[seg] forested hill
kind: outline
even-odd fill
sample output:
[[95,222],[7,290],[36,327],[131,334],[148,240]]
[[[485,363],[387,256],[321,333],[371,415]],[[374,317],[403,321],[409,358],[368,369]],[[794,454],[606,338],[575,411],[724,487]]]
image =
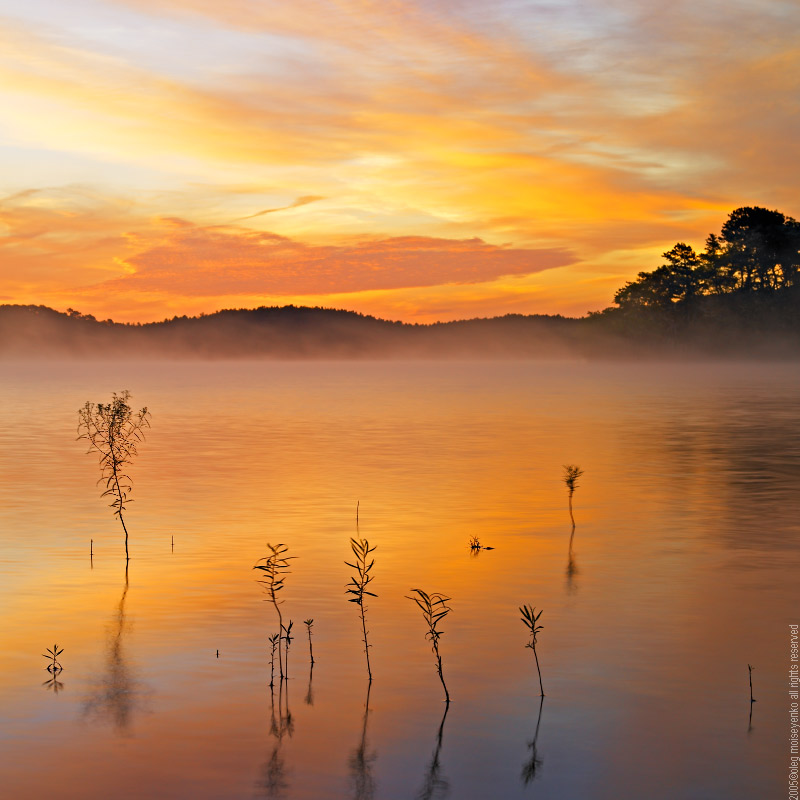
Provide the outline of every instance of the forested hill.
[[640,316],[602,313],[580,318],[517,315],[426,325],[409,325],[348,312],[320,308],[288,307],[221,311],[214,314],[139,325],[100,321],[77,312],[61,313],[45,306],[0,306],[0,359],[69,358],[100,360],[170,358],[226,359],[231,358],[312,359],[443,358],[530,358],[757,357],[794,358],[800,356],[800,327],[790,319],[795,313],[776,312],[774,307],[728,310],[724,326],[700,315],[678,326],[671,318],[646,319]]
[[577,358],[708,357],[796,359],[800,357],[800,224],[780,212],[757,207],[742,207],[732,212],[719,235],[710,234],[701,253],[681,241],[663,255],[665,263],[627,283],[614,296],[615,307],[580,318],[517,315],[421,325],[387,321],[349,311],[293,306],[222,311],[198,317],[180,317],[149,324],[121,324],[68,310],[65,314],[43,306],[0,305],[0,358],[241,358]]
[[347,311],[292,306],[223,311],[198,317],[181,317],[150,324],[123,324],[99,320],[77,312],[61,313],[42,306],[5,306],[0,306],[0,357],[66,357],[108,359],[123,355],[128,358],[333,358],[524,357],[567,357],[581,353],[580,321],[561,317],[511,316],[427,325],[412,325],[379,319]]

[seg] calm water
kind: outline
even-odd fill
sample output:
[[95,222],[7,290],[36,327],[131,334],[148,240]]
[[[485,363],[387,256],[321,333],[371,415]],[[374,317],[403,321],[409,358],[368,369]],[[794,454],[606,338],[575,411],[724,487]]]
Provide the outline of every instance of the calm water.
[[[795,581],[800,560],[800,369],[785,365],[632,366],[535,364],[238,364],[4,366],[0,402],[0,790],[4,798],[414,798],[758,798],[785,794],[788,770],[788,625],[799,621]],[[127,515],[132,555],[126,577],[122,529],[99,494],[97,462],[76,439],[77,408],[127,387],[152,413],[152,428],[131,471],[134,500]],[[278,627],[252,570],[269,543],[285,542],[296,557],[284,588],[284,616],[294,621],[288,687],[270,694],[267,638]],[[344,597],[358,501],[361,536],[376,546],[375,592],[367,610],[374,678],[365,717],[367,684],[357,607]],[[421,616],[406,595],[416,587],[453,598],[440,646],[452,702],[447,713]],[[546,696],[541,708],[535,666],[517,609],[523,602],[544,609],[538,647]],[[566,462],[586,470],[574,499],[576,524],[572,559],[566,489],[560,479]],[[50,686],[41,653],[55,642],[64,648],[59,691]],[[314,673],[302,620],[314,618]],[[750,722],[747,663],[753,664],[755,702]],[[470,535],[495,549],[470,555]]]

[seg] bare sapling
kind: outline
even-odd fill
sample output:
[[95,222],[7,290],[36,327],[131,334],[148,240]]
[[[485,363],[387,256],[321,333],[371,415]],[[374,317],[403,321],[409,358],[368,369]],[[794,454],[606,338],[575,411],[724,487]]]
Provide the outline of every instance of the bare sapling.
[[355,603],[359,606],[368,675],[371,683],[372,676],[369,653],[368,633],[365,620],[366,608],[364,600],[365,596],[376,597],[378,596],[367,589],[374,576],[370,574],[375,562],[374,558],[370,559],[370,554],[375,550],[377,546],[370,547],[368,540],[350,538],[351,548],[355,556],[354,563],[344,561],[346,565],[354,569],[355,573],[347,585],[346,594],[354,595],[347,601]]
[[295,556],[288,556],[288,547],[283,544],[272,545],[268,543],[267,548],[271,552],[253,567],[263,572],[264,576],[259,581],[267,595],[267,600],[272,603],[278,616],[279,626],[278,654],[279,658],[279,672],[281,680],[285,676],[280,642],[285,638],[286,627],[284,627],[280,607],[284,601],[278,599],[280,591],[284,588],[285,575],[289,573],[289,561]]
[[522,614],[521,620],[522,620],[529,632],[530,640],[525,646],[533,650],[539,679],[541,696],[544,697],[541,673],[536,647],[538,634],[544,627],[537,624],[540,617],[543,612],[540,610],[537,615],[534,608],[524,605],[518,609]]
[[445,616],[452,610],[447,604],[450,598],[438,593],[428,594],[418,589],[410,589],[416,596],[406,596],[417,604],[421,611],[428,627],[425,638],[429,640],[436,659],[436,669],[445,692],[445,701],[449,706],[450,696],[443,675],[442,660],[439,650],[439,640],[443,632],[438,629],[438,625]]
[[126,561],[129,559],[128,532],[123,516],[132,488],[127,470],[137,453],[138,444],[144,440],[144,429],[150,427],[150,415],[146,407],[134,413],[129,404],[130,392],[125,390],[118,394],[113,392],[111,402],[94,404],[88,402],[79,411],[78,439],[86,439],[89,443],[89,452],[97,452],[102,476],[97,482],[106,487],[100,496],[113,498],[110,505],[120,520],[125,536]]

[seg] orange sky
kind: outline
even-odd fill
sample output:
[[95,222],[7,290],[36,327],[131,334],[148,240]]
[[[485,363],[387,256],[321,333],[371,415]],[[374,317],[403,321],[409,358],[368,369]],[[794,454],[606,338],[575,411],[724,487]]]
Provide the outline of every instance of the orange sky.
[[797,109],[800,92],[800,6],[776,0],[674,2],[663,9],[643,0],[447,0],[295,0],[227,1],[195,0],[33,0],[0,10],[0,159],[0,302],[46,304],[124,321],[151,320],[224,308],[293,303],[342,307],[395,319],[426,321],[517,312],[581,314],[610,305],[614,290],[681,239],[699,247],[737,205],[765,205],[796,217],[800,162]]

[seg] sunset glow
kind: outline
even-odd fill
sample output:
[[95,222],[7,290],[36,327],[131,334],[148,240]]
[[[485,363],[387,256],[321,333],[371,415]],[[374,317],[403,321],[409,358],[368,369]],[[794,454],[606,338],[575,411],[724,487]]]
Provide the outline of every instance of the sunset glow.
[[0,80],[2,167],[0,190],[0,303],[43,304],[125,321],[146,321],[235,307],[294,304],[336,307],[414,322],[514,313],[584,314],[610,305],[615,290],[680,240],[699,247],[737,205],[758,205],[800,216],[797,99],[800,95],[799,8],[781,1],[675,3],[663,8],[635,0],[538,0],[534,2],[324,0],[211,2],[207,0],[35,0],[4,5],[0,13]]

